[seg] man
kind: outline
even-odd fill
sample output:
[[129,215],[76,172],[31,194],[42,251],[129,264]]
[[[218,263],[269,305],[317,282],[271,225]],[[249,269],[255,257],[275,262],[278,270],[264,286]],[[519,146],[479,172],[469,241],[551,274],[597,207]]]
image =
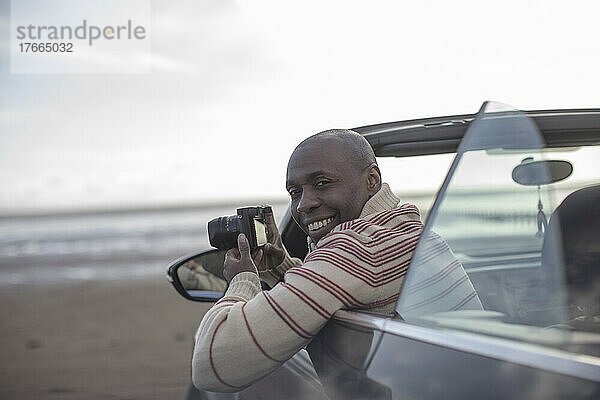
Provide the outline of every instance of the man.
[[[294,220],[308,235],[310,251],[304,262],[289,257],[282,245],[272,215],[268,215],[269,244],[251,256],[246,238],[242,234],[238,239],[238,249],[229,250],[224,263],[224,275],[230,284],[226,294],[205,315],[197,333],[192,366],[194,384],[200,388],[215,391],[238,391],[271,372],[310,342],[338,309],[355,308],[392,314],[406,272],[423,228],[417,208],[409,204],[398,206],[399,200],[383,182],[372,148],[362,136],[350,130],[329,130],[310,137],[297,146],[288,163],[286,186],[291,199],[291,209]],[[268,291],[261,291],[258,272],[274,287]],[[469,281],[464,290],[474,291]],[[283,282],[276,283],[282,275]]]

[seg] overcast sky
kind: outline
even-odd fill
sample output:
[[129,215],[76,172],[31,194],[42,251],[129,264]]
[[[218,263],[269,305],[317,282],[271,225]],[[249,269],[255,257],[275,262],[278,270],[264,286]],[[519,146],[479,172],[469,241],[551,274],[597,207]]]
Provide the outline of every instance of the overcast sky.
[[[454,1],[450,2],[348,1],[152,1],[152,53],[150,74],[10,74],[9,50],[10,10],[8,0],[0,3],[0,183],[0,211],[169,204],[241,197],[285,197],[285,169],[290,152],[304,137],[331,127],[348,127],[413,118],[476,112],[484,100],[498,100],[520,109],[598,107],[600,51],[599,5],[597,1]],[[411,190],[433,190],[439,186],[439,175],[430,171],[448,166],[442,162],[427,167]]]

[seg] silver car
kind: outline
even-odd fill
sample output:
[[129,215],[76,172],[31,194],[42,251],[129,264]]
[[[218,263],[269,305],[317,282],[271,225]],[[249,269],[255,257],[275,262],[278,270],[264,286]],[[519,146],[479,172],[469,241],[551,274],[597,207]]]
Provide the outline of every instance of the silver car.
[[[357,310],[339,310],[312,342],[273,373],[240,393],[222,394],[190,390],[188,398],[409,399],[585,399],[600,399],[600,110],[518,111],[499,103],[485,103],[477,114],[387,123],[356,128],[371,144],[380,160],[399,161],[438,154],[455,153],[454,159],[431,207],[425,203],[426,225],[412,260],[393,316]],[[461,310],[460,304],[444,297],[455,282],[445,279],[449,269],[428,264],[431,247],[430,235],[442,236],[465,269],[484,307],[483,311]],[[182,296],[195,301],[216,301],[223,293],[224,285],[192,288],[183,282],[183,269],[199,264],[218,283],[224,255],[214,249],[182,257],[169,265],[167,277]],[[279,226],[285,246],[293,256],[303,258],[307,252],[305,235],[286,212]],[[427,303],[435,297],[436,308]]]

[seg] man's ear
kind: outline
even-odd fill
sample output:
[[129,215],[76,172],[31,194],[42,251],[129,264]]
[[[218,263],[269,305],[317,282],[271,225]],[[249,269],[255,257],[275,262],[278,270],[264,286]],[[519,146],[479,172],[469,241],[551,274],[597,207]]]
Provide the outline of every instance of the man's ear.
[[367,188],[369,195],[373,195],[379,191],[382,185],[381,176],[380,170],[376,164],[372,164],[368,167],[367,174]]

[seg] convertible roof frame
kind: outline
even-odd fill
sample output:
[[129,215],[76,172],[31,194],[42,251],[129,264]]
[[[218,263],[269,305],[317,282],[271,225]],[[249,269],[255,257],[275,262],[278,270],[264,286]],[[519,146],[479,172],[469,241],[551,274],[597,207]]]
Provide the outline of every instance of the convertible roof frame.
[[[463,114],[465,115],[446,116],[385,123],[360,127],[352,129],[364,136],[372,146],[377,156],[386,157],[401,157],[432,154],[455,153],[459,144],[471,123],[475,119],[477,114]],[[532,119],[539,129],[548,147],[557,147],[579,145],[591,145],[600,144],[600,109],[571,109],[567,110],[547,110],[523,111],[523,113]]]

